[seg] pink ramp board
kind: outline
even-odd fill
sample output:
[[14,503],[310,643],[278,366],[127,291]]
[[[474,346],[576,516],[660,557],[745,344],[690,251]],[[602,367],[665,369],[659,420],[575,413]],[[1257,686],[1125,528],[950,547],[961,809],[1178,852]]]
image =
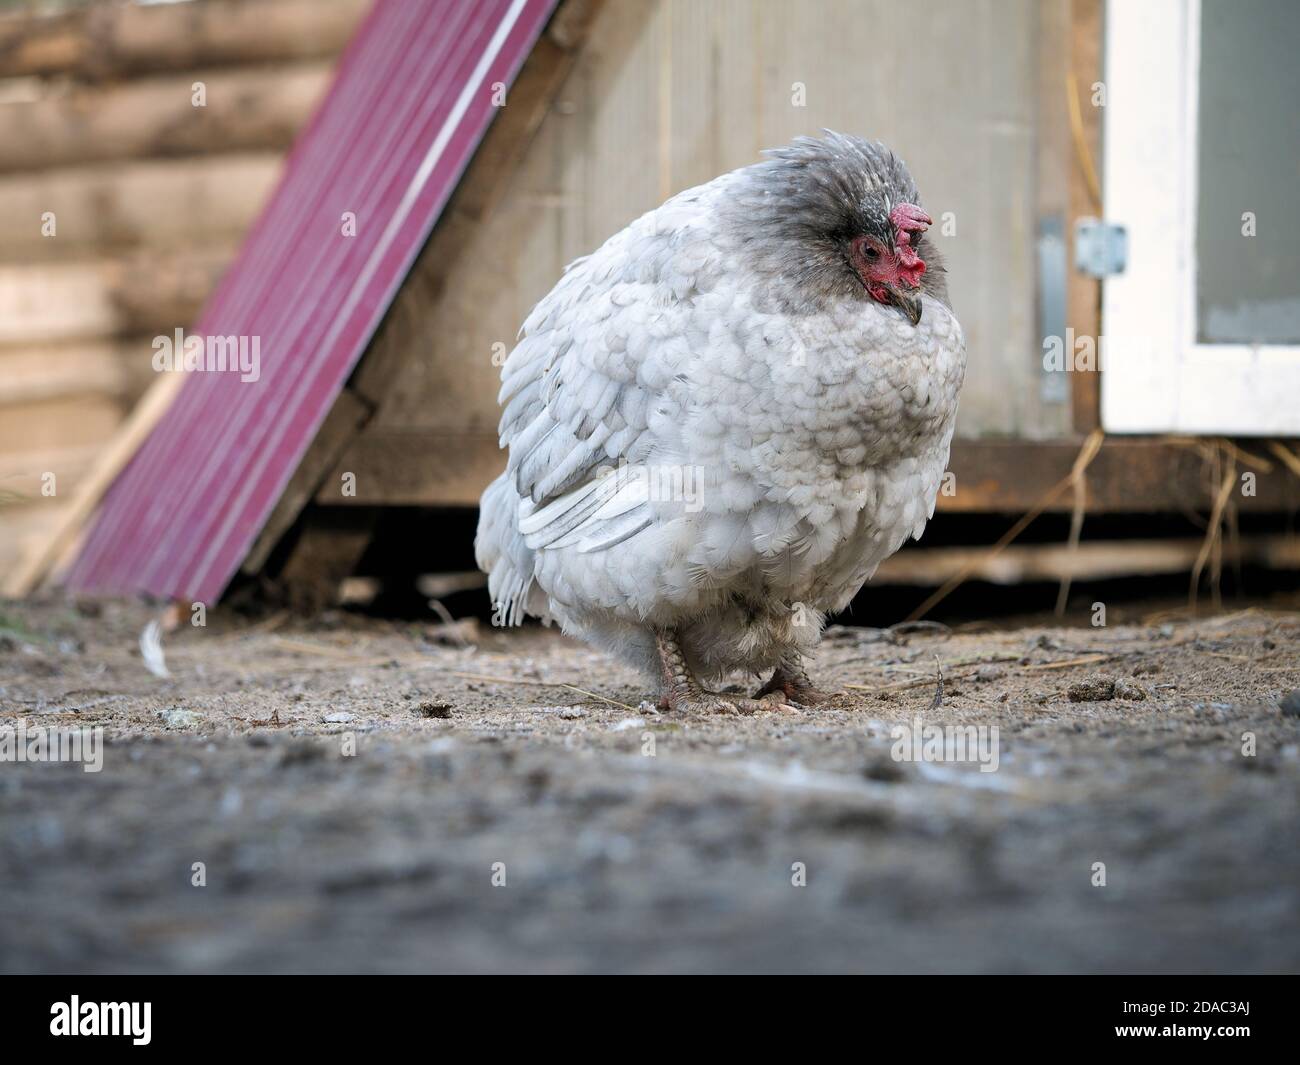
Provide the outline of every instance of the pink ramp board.
[[[265,522],[420,251],[495,113],[493,84],[511,84],[555,6],[556,0],[379,0],[342,56],[334,83],[290,154],[280,184],[192,331],[192,335],[245,338],[250,354],[256,337],[260,358],[259,375],[215,370],[191,373],[176,400],[108,492],[66,579],[79,591],[137,593],[207,602],[218,599]],[[355,215],[355,236],[344,235],[347,212]]]

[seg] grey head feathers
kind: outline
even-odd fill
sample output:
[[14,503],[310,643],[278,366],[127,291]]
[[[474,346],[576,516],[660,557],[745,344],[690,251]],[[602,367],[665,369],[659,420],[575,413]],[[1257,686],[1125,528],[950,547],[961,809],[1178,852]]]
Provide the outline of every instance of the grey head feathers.
[[[765,298],[783,312],[797,311],[800,305],[814,310],[831,298],[868,298],[848,259],[848,245],[854,236],[867,233],[887,243],[894,239],[889,214],[898,203],[921,205],[919,193],[905,162],[883,144],[826,130],[822,138],[799,137],[787,146],[766,150],[764,160],[732,174],[732,193],[723,211],[729,236],[759,278]],[[934,241],[919,233],[912,244],[927,266],[920,290],[948,304],[944,266]]]

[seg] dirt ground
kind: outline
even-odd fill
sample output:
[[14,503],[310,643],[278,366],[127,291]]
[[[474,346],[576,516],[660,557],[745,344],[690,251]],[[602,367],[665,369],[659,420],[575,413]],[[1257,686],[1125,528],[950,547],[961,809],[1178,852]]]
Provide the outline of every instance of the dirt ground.
[[[1300,614],[1254,609],[1216,617],[1082,628],[831,630],[813,673],[844,693],[820,710],[692,720],[653,711],[635,675],[549,631],[484,632],[462,647],[445,630],[334,614],[308,624],[279,615],[253,625],[212,613],[205,628],[184,627],[164,639],[169,679],[147,672],[136,641],[150,614],[138,605],[0,604],[0,727],[103,727],[103,771],[88,774],[80,764],[0,761],[0,968],[7,971],[634,971],[1293,971],[1300,967],[1300,708],[1285,697],[1300,684]],[[997,772],[967,762],[895,760],[893,726],[922,723],[998,727]],[[936,707],[936,658],[946,681]]]

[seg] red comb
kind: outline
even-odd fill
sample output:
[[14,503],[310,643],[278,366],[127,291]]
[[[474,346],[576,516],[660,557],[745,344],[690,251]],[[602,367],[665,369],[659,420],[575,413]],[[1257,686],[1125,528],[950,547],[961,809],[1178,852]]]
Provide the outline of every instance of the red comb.
[[926,268],[924,263],[911,246],[911,234],[915,232],[924,232],[932,222],[932,218],[917,206],[909,203],[902,203],[894,207],[890,214],[890,220],[896,231],[896,243],[899,260],[902,268],[900,272],[901,278],[913,287],[918,286]]
[[924,232],[932,223],[930,216],[917,206],[909,203],[903,203],[895,206],[890,213],[890,220],[899,235],[900,243],[910,243],[910,232]]

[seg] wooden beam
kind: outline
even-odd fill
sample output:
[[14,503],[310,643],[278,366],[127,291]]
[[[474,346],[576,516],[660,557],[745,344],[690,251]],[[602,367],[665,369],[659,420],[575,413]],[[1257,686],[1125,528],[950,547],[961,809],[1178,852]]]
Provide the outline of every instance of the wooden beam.
[[[1062,260],[1068,258],[1068,241],[1062,239],[1058,245],[1048,245],[1043,239],[1053,228],[1063,236],[1070,219],[1069,172],[1073,164],[1070,128],[1062,91],[1062,71],[1069,67],[1071,36],[1070,0],[1043,0],[1032,9],[1035,26],[1036,93],[1034,99],[1034,153],[1037,222],[1036,243],[1039,253],[1050,247],[1059,247]],[[1058,280],[1049,265],[1036,257],[1036,341],[1026,355],[1028,373],[1023,377],[1026,396],[1018,400],[1037,410],[1035,437],[1071,436],[1073,419],[1068,379],[1051,380],[1044,378],[1042,341],[1046,335],[1061,333],[1066,326],[1069,267],[1066,263]],[[1046,320],[1043,310],[1059,306],[1061,311],[1057,320]],[[1048,386],[1061,388],[1046,398],[1043,391]],[[1052,292],[1047,286],[1059,283],[1060,292]]]
[[[1209,511],[1214,485],[1209,468],[1196,448],[1162,439],[1109,438],[1086,471],[1088,513],[1123,513]],[[955,478],[956,494],[939,500],[939,509],[955,512],[991,512],[1024,513],[1070,471],[1081,446],[1078,441],[993,441],[955,440],[949,467]],[[1244,511],[1290,511],[1300,507],[1300,480],[1275,463],[1269,472],[1257,471],[1254,496],[1237,495],[1237,506]],[[1073,508],[1072,493],[1066,492],[1048,507],[1049,511],[1068,512]],[[1250,453],[1264,454],[1260,441],[1245,441],[1242,446]]]
[[[1146,576],[1190,573],[1204,544],[1203,538],[1085,541],[1073,548],[1066,544],[1011,544],[995,555],[986,547],[910,547],[885,560],[872,578],[871,585],[939,586],[954,574],[973,566],[968,579],[1006,586],[1030,582],[1057,582],[1067,577],[1076,580],[1105,580],[1137,575]],[[1224,545],[1223,565],[1252,564],[1272,569],[1300,569],[1300,541],[1293,536],[1244,537]]]
[[[1102,174],[1102,146],[1101,127],[1104,108],[1092,106],[1093,84],[1101,82],[1105,0],[1071,0],[1070,67],[1058,98],[1063,108],[1069,105],[1067,94],[1072,94],[1078,105],[1079,126],[1071,122],[1071,163],[1069,175],[1067,321],[1075,336],[1099,338],[1101,329],[1101,282],[1073,270],[1075,221],[1083,217],[1104,217],[1088,172],[1088,159],[1096,175]],[[1095,371],[1070,374],[1073,429],[1083,435],[1100,425],[1100,374]]]
[[313,511],[304,520],[297,540],[275,582],[283,589],[291,609],[308,614],[313,614],[337,602],[342,581],[351,574],[369,545],[376,518],[375,512],[363,509],[344,511],[334,509]]
[[[506,457],[494,436],[418,431],[385,431],[377,429],[362,433],[345,452],[317,493],[314,501],[323,505],[409,505],[476,506],[484,487],[505,468]],[[345,474],[355,476],[356,496],[343,496],[339,487]]]
[[150,6],[98,3],[61,13],[11,13],[0,17],[0,77],[59,75],[91,80],[220,65],[289,61],[329,57],[339,52],[370,5],[370,0],[206,0],[202,2]]
[[[426,431],[383,430],[377,427],[360,435],[336,465],[315,501],[327,505],[476,506],[483,489],[505,466],[505,458],[493,433],[455,434]],[[1128,513],[1209,511],[1213,481],[1200,454],[1192,447],[1161,439],[1109,438],[1087,470],[1088,513]],[[1070,471],[1081,445],[1072,441],[960,440],[954,441],[949,468],[954,476],[955,493],[939,496],[938,510],[948,512],[1019,514],[1029,509]],[[1249,512],[1289,512],[1300,508],[1300,478],[1275,461],[1270,471],[1255,471],[1254,496],[1237,493],[1237,508]],[[357,496],[343,497],[337,487],[344,472],[355,474]],[[1073,499],[1067,491],[1047,507],[1050,512],[1069,513]],[[1261,441],[1241,441],[1241,446],[1252,455],[1269,454]]]
[[[25,171],[146,157],[170,157],[220,152],[285,149],[313,111],[328,82],[333,64],[317,62],[267,69],[210,69],[174,76],[56,92],[32,101],[0,104],[0,172]],[[204,83],[205,106],[193,105],[194,83]]]

